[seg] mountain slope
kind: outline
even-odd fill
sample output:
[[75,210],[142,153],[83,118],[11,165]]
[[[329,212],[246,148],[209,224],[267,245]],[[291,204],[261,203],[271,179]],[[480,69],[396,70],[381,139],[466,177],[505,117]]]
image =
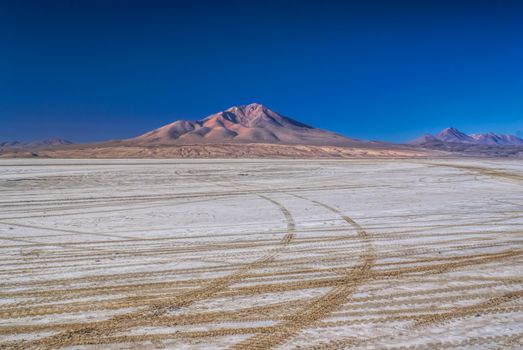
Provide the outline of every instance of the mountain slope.
[[160,145],[211,144],[236,143],[261,143],[319,145],[347,145],[360,142],[335,133],[315,128],[279,114],[260,104],[254,103],[244,106],[232,107],[226,110],[209,116],[203,119],[195,121],[180,120],[134,138],[125,141],[129,143],[147,145]]
[[415,139],[408,142],[408,144],[415,145],[420,145],[434,142],[438,142],[441,140],[438,140],[435,136],[428,134],[423,134],[423,135]]
[[452,127],[444,129],[437,134],[436,133],[435,138],[441,141],[447,142],[470,143],[474,143],[475,141],[471,136],[467,135],[464,133],[455,128]]

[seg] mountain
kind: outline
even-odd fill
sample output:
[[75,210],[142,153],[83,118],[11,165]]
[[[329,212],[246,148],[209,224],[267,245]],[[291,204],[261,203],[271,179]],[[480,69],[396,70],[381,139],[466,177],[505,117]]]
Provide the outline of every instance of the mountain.
[[435,135],[426,134],[416,139],[409,142],[409,144],[427,150],[431,150],[447,152],[451,154],[465,156],[484,157],[523,158],[523,140],[513,135],[501,135],[492,133],[478,134],[466,134],[454,128],[447,128]]
[[47,139],[38,141],[29,142],[27,145],[31,147],[37,148],[44,147],[52,146],[69,145],[74,144],[71,141],[59,138],[49,138],[51,139]]
[[455,128],[446,128],[435,135],[425,134],[418,138],[409,142],[409,144],[416,145],[431,145],[444,143],[465,144],[475,145],[496,146],[523,146],[523,140],[514,135],[489,133],[479,134],[470,134],[468,135]]
[[517,137],[518,136],[503,134],[487,133],[485,134],[472,134],[470,135],[477,143],[485,145],[498,145],[505,146],[510,145],[514,146],[519,145],[523,145],[523,140]]
[[50,147],[64,145],[71,145],[74,143],[65,139],[57,138],[51,138],[49,139],[27,142],[14,141],[10,141],[0,142],[0,148],[9,149],[33,149],[45,147]]
[[464,133],[455,128],[452,127],[444,129],[437,134],[435,136],[436,139],[442,141],[447,142],[470,143],[474,143],[475,141],[471,136],[467,135]]
[[236,106],[211,115],[197,121],[179,120],[134,138],[125,140],[128,144],[151,145],[175,145],[208,144],[255,143],[299,145],[336,145],[340,146],[360,143],[361,141],[351,139],[335,133],[315,128],[279,114],[260,104],[254,103],[242,106]]
[[0,148],[17,148],[22,146],[23,144],[22,142],[16,141],[3,141],[5,142],[0,141]]

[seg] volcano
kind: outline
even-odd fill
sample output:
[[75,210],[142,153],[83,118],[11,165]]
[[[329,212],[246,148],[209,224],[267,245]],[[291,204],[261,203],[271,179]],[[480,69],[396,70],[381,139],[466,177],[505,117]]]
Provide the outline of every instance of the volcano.
[[260,104],[253,103],[246,105],[233,107],[206,117],[198,121],[179,120],[134,138],[125,140],[133,144],[150,145],[171,145],[208,144],[253,143],[303,145],[328,145],[343,146],[358,143],[359,141],[331,132],[313,127],[277,113]]

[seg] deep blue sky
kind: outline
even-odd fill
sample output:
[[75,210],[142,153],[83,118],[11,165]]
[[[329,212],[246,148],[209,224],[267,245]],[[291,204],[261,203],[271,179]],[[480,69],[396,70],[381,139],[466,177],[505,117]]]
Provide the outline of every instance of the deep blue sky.
[[58,136],[80,142],[130,137],[179,119],[196,119],[234,105],[259,102],[278,112],[306,123],[357,138],[401,141],[451,125],[469,132],[489,131],[515,133],[523,129],[523,7],[520,1],[432,1],[428,0],[406,1],[245,1],[110,1],[46,1],[2,0],[0,4],[0,140],[29,140]]

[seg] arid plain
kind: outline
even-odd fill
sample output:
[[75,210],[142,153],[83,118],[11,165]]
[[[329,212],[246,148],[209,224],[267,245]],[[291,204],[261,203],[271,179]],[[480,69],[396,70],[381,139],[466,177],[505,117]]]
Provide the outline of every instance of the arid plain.
[[110,160],[8,159],[0,161],[0,348],[11,349],[298,349],[519,349],[523,343],[523,164],[518,160],[432,159],[276,160]]

